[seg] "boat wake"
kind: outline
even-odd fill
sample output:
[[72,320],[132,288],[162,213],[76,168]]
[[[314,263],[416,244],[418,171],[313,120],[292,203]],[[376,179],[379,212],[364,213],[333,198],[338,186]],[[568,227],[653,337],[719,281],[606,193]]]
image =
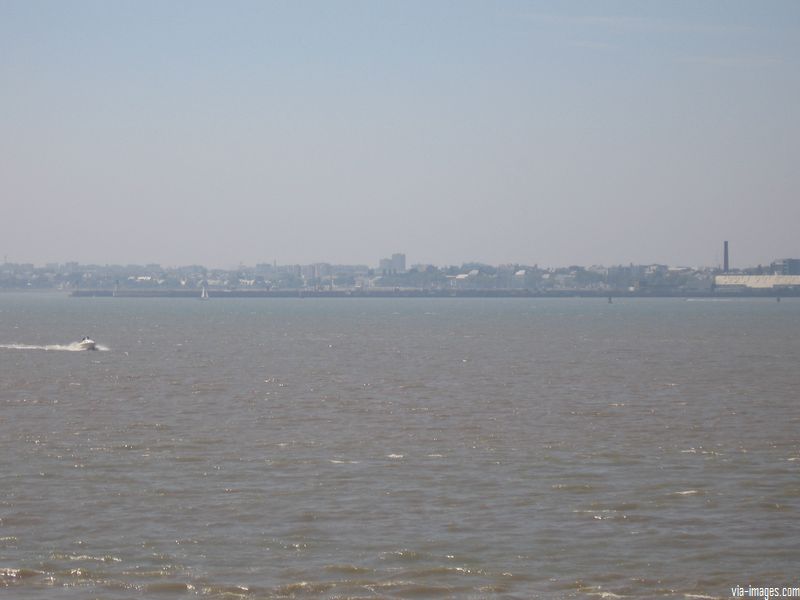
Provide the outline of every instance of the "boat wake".
[[[27,344],[0,344],[0,349],[23,350],[34,350],[57,351],[66,351],[75,352],[88,351],[89,349],[84,346],[79,342],[73,342],[73,343],[64,345],[64,344],[33,345]],[[109,348],[98,344],[94,348],[99,351],[108,351]]]

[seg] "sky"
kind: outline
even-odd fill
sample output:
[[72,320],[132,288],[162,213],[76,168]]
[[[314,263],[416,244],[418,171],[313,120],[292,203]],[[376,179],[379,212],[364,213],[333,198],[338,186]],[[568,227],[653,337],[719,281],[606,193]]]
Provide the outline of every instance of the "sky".
[[800,255],[800,1],[703,1],[356,1],[0,0],[0,255],[10,262],[234,266],[276,261],[280,264],[332,263],[377,265],[380,258],[404,251],[409,264],[515,263],[545,266],[643,263],[712,267],[721,263],[723,240],[729,240],[732,266],[751,266]]

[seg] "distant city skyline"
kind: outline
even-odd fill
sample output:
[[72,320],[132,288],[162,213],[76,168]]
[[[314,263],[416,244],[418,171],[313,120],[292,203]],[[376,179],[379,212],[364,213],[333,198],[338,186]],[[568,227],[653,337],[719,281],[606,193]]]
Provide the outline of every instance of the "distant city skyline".
[[465,263],[459,266],[413,265],[407,270],[403,253],[394,253],[391,258],[381,259],[378,268],[361,265],[339,265],[327,263],[284,265],[261,263],[254,266],[242,265],[230,270],[209,268],[199,265],[172,267],[155,264],[141,265],[108,265],[50,264],[43,267],[7,263],[0,265],[0,291],[66,291],[76,296],[209,298],[208,291],[221,292],[224,297],[295,297],[300,294],[328,297],[372,296],[379,297],[402,295],[407,297],[464,295],[474,297],[478,295],[499,297],[584,295],[695,296],[742,294],[800,296],[800,258],[779,260],[750,269],[696,268],[664,265],[570,266],[551,268],[524,264],[496,265]]
[[32,264],[37,267],[72,264],[84,266],[93,265],[104,266],[117,265],[143,266],[154,265],[167,268],[177,268],[197,266],[210,269],[233,270],[242,267],[250,268],[262,265],[273,265],[283,267],[297,265],[322,265],[363,266],[369,269],[402,272],[421,266],[425,267],[430,266],[437,268],[453,267],[470,264],[480,264],[494,266],[511,265],[536,266],[547,269],[560,269],[576,266],[584,268],[599,267],[662,265],[673,267],[686,267],[696,269],[715,269],[736,271],[743,269],[752,269],[761,266],[765,267],[784,260],[800,261],[800,250],[789,255],[772,257],[769,261],[751,264],[736,264],[730,257],[727,266],[725,262],[725,247],[735,248],[726,241],[721,243],[718,262],[714,264],[691,264],[666,261],[639,262],[630,260],[616,263],[604,263],[597,261],[591,261],[584,263],[546,264],[541,262],[516,260],[497,263],[479,259],[473,259],[444,263],[421,260],[408,260],[405,252],[394,252],[388,257],[381,257],[376,259],[350,262],[320,259],[308,262],[269,260],[265,259],[247,263],[241,261],[231,265],[209,264],[198,261],[190,261],[183,263],[172,263],[158,260],[138,261],[96,261],[56,260],[41,262],[26,260],[12,260],[7,254],[3,258],[3,264]]
[[[264,256],[245,260],[225,261],[206,254],[207,260],[189,258],[183,261],[167,260],[153,254],[142,253],[148,260],[135,256],[112,260],[101,253],[88,253],[89,258],[81,260],[73,255],[56,256],[48,255],[43,258],[40,252],[33,252],[28,255],[6,253],[3,257],[3,262],[14,263],[31,263],[39,266],[64,263],[137,265],[156,264],[173,267],[195,265],[202,265],[209,268],[234,269],[239,265],[254,266],[261,263],[275,263],[283,265],[326,263],[348,265],[367,265],[373,268],[379,268],[382,260],[393,253],[366,253],[353,260],[338,260],[319,255],[311,259],[291,260],[289,252],[281,253],[274,257]],[[417,264],[443,266],[448,265],[459,265],[472,262],[492,265],[513,264],[537,265],[554,268],[576,265],[588,266],[595,265],[609,266],[635,264],[639,265],[656,264],[702,268],[722,268],[724,264],[724,253],[721,246],[709,250],[706,254],[711,258],[706,261],[689,262],[670,259],[667,253],[660,253],[661,260],[638,260],[633,257],[616,261],[593,260],[590,255],[583,261],[548,262],[531,257],[521,257],[495,261],[485,258],[478,253],[474,253],[465,258],[446,261],[431,260],[417,253],[407,253],[406,263],[409,267]],[[749,261],[742,260],[738,247],[731,245],[730,264],[732,269],[752,267],[769,264],[775,260],[800,256],[800,244],[795,246],[782,254],[771,255],[747,245],[748,253],[765,258],[761,260]],[[489,250],[484,256],[490,256],[494,254]]]
[[15,262],[202,264],[225,268],[257,262],[371,264],[401,250],[411,263],[619,264],[722,265],[722,240],[731,240],[731,266],[751,266],[798,255],[800,122],[800,3],[789,1],[562,2],[526,1],[292,2],[173,0],[158,3],[5,0],[0,6],[0,254]]

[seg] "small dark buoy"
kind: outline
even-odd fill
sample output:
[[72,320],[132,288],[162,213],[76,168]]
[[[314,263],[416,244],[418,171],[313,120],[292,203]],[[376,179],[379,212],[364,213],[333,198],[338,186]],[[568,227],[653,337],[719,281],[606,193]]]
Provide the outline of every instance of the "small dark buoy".
[[610,295],[608,298],[608,303],[610,304],[614,303],[612,302],[612,298]]
[[779,303],[781,300],[781,298],[780,297],[776,297],[776,301]]

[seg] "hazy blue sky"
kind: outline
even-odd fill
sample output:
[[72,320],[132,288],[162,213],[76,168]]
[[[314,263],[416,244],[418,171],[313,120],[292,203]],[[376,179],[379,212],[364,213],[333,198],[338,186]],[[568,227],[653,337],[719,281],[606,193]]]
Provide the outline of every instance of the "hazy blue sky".
[[329,262],[371,264],[393,252],[406,252],[409,263],[517,262],[542,265],[644,263],[711,265],[720,263],[723,239],[730,240],[733,265],[759,264],[800,252],[800,1],[701,2],[327,1],[0,1],[0,254],[15,262],[196,263],[211,265]]

